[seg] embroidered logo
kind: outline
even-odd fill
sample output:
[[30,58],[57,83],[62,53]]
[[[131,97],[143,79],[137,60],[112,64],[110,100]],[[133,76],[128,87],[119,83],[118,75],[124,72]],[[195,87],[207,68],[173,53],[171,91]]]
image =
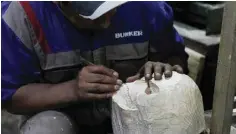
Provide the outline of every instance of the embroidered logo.
[[138,36],[142,36],[143,35],[143,31],[141,30],[139,31],[132,31],[120,33],[115,33],[115,37],[116,39],[120,38],[133,37]]

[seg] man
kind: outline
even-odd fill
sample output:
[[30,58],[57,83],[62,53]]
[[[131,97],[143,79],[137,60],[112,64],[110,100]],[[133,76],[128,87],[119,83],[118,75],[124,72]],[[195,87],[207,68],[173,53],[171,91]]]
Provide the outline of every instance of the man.
[[[112,96],[119,88],[123,82],[131,82],[145,75],[145,79],[150,79],[153,73],[156,80],[162,79],[162,73],[167,77],[171,77],[172,71],[176,71],[180,73],[187,72],[187,61],[188,55],[185,53],[181,38],[173,27],[173,14],[171,8],[164,2],[78,2],[75,1],[71,2],[2,2],[2,81],[2,101],[6,109],[10,112],[28,116],[27,121],[22,124],[20,133],[27,134],[41,133],[48,134],[71,134],[76,132],[85,133],[83,129],[87,125],[98,126],[103,123],[109,114],[109,100]],[[97,128],[93,133],[99,133]]]

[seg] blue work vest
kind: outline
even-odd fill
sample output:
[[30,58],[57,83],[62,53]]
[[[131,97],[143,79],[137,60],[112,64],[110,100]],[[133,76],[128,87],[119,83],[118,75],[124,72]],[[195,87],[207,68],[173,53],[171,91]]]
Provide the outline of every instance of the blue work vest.
[[124,74],[124,78],[132,74],[135,74],[140,67],[148,60],[152,60],[148,55],[154,52],[156,61],[164,61],[169,57],[174,55],[180,57],[187,58],[184,48],[182,39],[178,34],[173,27],[173,14],[171,8],[164,2],[129,2],[117,8],[117,12],[111,21],[111,25],[107,29],[96,31],[83,31],[76,28],[63,14],[60,8],[54,2],[1,2],[2,14],[2,99],[8,99],[20,86],[30,83],[37,82],[43,79],[44,82],[56,83],[64,81],[76,76],[78,71],[82,66],[80,56],[96,64],[102,64]]

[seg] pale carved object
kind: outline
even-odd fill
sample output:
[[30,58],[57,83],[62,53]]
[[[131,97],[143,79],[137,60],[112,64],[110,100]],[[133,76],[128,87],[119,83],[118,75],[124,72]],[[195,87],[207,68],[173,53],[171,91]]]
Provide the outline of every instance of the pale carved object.
[[199,134],[205,130],[205,125],[203,105],[202,98],[201,94],[197,86],[193,80],[189,76],[173,72],[173,76],[171,78],[167,79],[163,76],[162,80],[159,81],[151,80],[150,83],[151,94],[146,92],[147,84],[144,79],[138,80],[134,82],[130,83],[123,84],[120,90],[113,96],[112,101],[112,120],[113,130],[114,134]]

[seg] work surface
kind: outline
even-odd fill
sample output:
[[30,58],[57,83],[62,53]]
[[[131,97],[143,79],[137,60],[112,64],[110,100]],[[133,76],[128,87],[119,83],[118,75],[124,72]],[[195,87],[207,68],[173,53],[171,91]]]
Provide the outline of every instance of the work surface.
[[[17,117],[12,115],[8,113],[4,110],[2,110],[1,117],[2,115],[1,124],[1,128],[2,126],[1,133],[2,134],[18,134],[17,123],[19,122],[20,118],[21,117]],[[209,127],[210,123],[209,120],[211,116],[211,113],[210,112],[206,112],[205,115],[206,121],[206,123]],[[236,134],[236,121],[234,121],[233,126],[231,128],[231,134]]]

